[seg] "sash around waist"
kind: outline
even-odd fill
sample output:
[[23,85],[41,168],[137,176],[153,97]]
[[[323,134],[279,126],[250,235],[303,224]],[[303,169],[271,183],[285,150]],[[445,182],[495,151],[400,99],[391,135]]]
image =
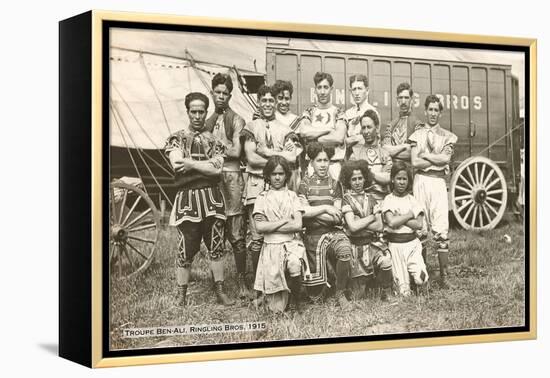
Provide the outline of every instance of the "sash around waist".
[[387,238],[388,242],[395,243],[407,243],[412,241],[416,239],[417,235],[414,233],[387,233],[386,236],[386,240]]

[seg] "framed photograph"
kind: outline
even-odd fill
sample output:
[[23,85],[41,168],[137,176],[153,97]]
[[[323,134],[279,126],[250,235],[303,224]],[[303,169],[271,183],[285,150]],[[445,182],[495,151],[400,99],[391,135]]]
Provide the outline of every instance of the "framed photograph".
[[308,25],[92,11],[60,22],[60,356],[90,367],[100,367],[527,339],[536,338],[536,40],[322,25]]

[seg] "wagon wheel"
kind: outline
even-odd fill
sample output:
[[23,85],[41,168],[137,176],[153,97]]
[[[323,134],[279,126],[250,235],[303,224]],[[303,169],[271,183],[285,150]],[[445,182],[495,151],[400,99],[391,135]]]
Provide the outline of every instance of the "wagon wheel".
[[507,187],[505,178],[501,170],[496,163],[485,157],[476,156],[467,159],[461,163],[454,173],[451,182],[450,190],[451,196],[451,206],[454,214],[460,225],[465,229],[484,230],[493,229],[501,220],[506,209],[507,199]]
[[109,263],[111,276],[117,279],[125,279],[145,270],[153,260],[160,231],[160,216],[155,206],[146,193],[135,186],[119,182],[115,182],[110,185],[109,199],[110,205],[110,238]]

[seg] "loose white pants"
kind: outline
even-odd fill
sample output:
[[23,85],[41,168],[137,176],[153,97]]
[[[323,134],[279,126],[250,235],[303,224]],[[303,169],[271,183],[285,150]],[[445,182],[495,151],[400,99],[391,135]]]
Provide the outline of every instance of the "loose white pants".
[[420,203],[424,209],[424,222],[422,230],[423,236],[427,236],[429,230],[432,232],[436,238],[447,240],[449,227],[448,210],[448,199],[445,179],[438,177],[432,177],[420,174],[416,174],[414,178],[413,187],[413,195]]

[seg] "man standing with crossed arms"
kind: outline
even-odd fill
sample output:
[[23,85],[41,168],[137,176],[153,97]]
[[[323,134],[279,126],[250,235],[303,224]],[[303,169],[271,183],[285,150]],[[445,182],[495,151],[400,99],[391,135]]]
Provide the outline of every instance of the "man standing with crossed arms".
[[425,208],[425,219],[420,239],[424,246],[427,238],[428,230],[432,232],[434,241],[437,245],[437,250],[440,272],[440,287],[446,289],[450,286],[446,283],[449,249],[448,233],[449,229],[448,210],[448,202],[446,182],[446,177],[450,171],[449,166],[457,139],[456,135],[442,128],[439,123],[443,107],[439,97],[430,94],[425,101],[425,112],[427,123],[418,127],[416,131],[408,138],[411,145],[411,162],[416,171],[413,184],[413,195]]

